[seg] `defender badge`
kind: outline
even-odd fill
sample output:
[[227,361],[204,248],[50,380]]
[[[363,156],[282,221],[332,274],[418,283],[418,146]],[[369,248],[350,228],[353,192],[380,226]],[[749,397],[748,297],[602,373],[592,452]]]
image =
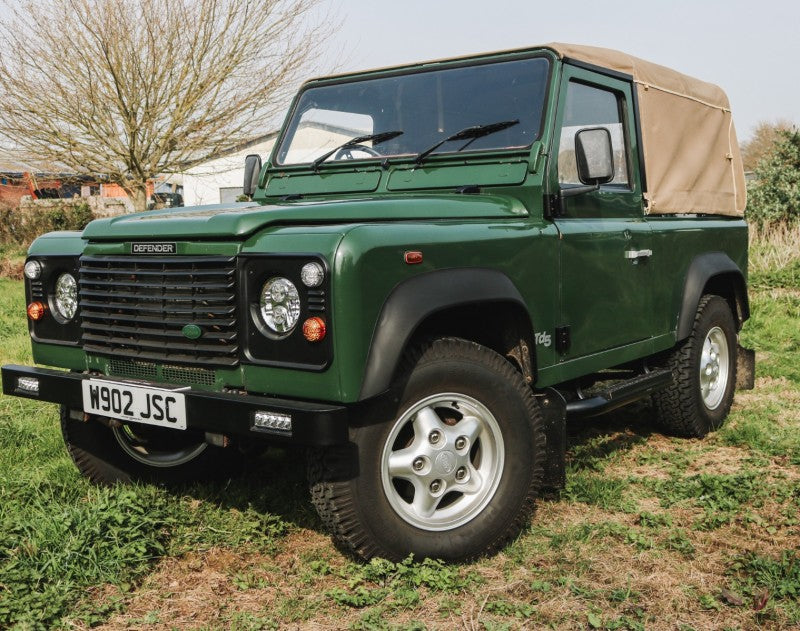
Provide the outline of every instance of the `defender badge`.
[[176,242],[133,242],[131,245],[131,254],[176,254],[177,251]]

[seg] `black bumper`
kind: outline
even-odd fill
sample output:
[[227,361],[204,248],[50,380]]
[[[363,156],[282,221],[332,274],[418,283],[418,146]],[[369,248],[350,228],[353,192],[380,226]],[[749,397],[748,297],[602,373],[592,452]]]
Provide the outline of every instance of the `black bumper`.
[[[188,389],[183,392],[186,398],[187,429],[304,445],[322,446],[348,443],[348,408],[340,406],[233,393],[215,393]],[[81,381],[90,377],[96,379],[101,377],[79,373],[15,365],[2,366],[2,382],[4,394],[66,405],[72,409],[83,410]],[[255,412],[264,410],[291,415],[293,429],[289,432],[257,428],[254,424]],[[18,388],[18,377],[33,377],[39,381],[38,393]],[[151,384],[130,380],[130,385],[149,385],[163,388],[163,384]],[[115,378],[108,381],[123,383],[129,380]]]

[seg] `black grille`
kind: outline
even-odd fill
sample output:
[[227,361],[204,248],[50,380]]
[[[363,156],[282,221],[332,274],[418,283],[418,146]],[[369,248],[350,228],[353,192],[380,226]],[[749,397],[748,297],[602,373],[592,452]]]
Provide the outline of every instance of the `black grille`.
[[[236,296],[236,257],[219,257],[83,256],[80,262],[80,310],[83,348],[88,352],[140,360],[164,361],[175,364],[232,366],[238,363],[239,349],[237,337]],[[188,324],[198,325],[203,334],[196,340],[188,339],[181,330]]]

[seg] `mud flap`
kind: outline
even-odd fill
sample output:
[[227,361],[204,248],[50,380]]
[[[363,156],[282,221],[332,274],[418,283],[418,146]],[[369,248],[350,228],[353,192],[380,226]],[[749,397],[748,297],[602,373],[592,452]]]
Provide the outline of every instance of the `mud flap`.
[[562,395],[553,389],[548,389],[537,395],[544,421],[544,427],[546,438],[546,444],[544,470],[540,492],[541,496],[554,496],[565,487],[566,479],[565,463],[566,445],[566,403]]
[[755,380],[755,351],[737,345],[737,371],[736,390],[750,390],[754,388]]

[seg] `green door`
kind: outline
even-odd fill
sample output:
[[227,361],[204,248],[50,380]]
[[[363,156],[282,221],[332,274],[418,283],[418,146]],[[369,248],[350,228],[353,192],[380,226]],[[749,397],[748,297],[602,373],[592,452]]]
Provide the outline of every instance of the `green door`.
[[577,131],[584,128],[604,127],[611,133],[615,172],[613,180],[596,191],[564,198],[555,221],[560,234],[560,325],[568,328],[569,346],[561,352],[561,361],[594,354],[644,340],[652,336],[651,297],[651,272],[652,242],[650,229],[643,216],[643,199],[633,112],[631,86],[629,82],[564,64],[553,150],[548,175],[552,191],[580,185],[575,160],[574,139]]

